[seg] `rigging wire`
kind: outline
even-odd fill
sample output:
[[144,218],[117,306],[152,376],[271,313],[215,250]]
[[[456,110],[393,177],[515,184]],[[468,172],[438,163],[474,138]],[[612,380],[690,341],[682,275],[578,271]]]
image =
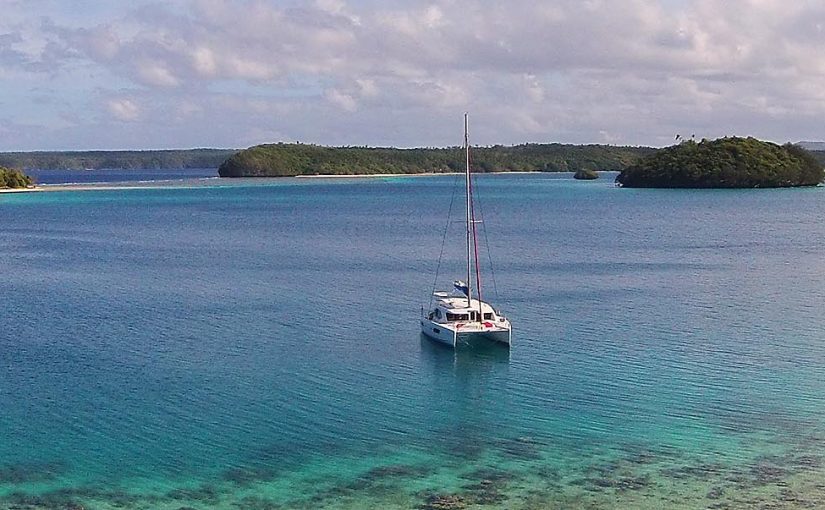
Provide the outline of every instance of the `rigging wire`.
[[[493,286],[494,295],[497,302],[499,298],[492,259],[490,245],[485,222],[484,221],[484,216],[481,197],[478,196],[477,175],[471,171],[470,175],[471,185],[471,194],[472,198],[471,205],[473,208],[473,215],[475,216],[474,211],[474,205],[477,203],[479,211],[479,222],[482,226],[482,230],[490,269],[490,274]],[[479,260],[478,259],[478,249],[476,243],[476,266],[478,271]],[[475,237],[475,218],[473,217],[473,223],[474,239]],[[481,284],[478,280],[479,294]],[[471,167],[472,169],[472,151],[471,154]],[[480,280],[480,275],[476,278]]]
[[480,273],[480,262],[478,254],[478,240],[476,223],[475,204],[475,186],[476,180],[472,171],[472,157],[470,152],[468,158],[470,166],[469,179],[469,187],[468,191],[469,195],[470,211],[470,223],[472,227],[472,234],[475,268],[476,285],[479,302],[483,302],[482,291],[482,285]]
[[[485,222],[483,221],[484,215],[481,198],[478,196],[477,201],[479,209],[479,215],[481,219],[482,231],[484,238],[484,242],[486,249],[490,269],[490,273],[495,297],[498,303],[499,297],[495,276],[495,272],[491,253],[490,244]],[[474,194],[477,194],[478,189],[476,185],[476,190]]]
[[458,181],[460,174],[456,174],[453,182],[451,198],[447,217],[447,221],[443,233],[441,247],[439,256],[432,290],[429,297],[428,310],[432,308],[433,296],[437,285],[444,249],[449,228],[451,222],[452,212]]

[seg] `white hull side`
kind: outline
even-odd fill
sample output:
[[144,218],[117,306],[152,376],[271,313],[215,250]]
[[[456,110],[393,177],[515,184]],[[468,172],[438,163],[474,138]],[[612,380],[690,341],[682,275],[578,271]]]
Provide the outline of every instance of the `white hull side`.
[[456,333],[450,329],[445,327],[441,324],[436,323],[428,320],[421,320],[422,333],[432,339],[450,346],[455,347],[456,343]]
[[464,344],[471,344],[478,341],[491,341],[503,344],[509,346],[511,341],[511,331],[508,329],[497,329],[478,331],[464,331],[458,332],[442,324],[425,319],[421,320],[422,333],[434,340],[453,347]]

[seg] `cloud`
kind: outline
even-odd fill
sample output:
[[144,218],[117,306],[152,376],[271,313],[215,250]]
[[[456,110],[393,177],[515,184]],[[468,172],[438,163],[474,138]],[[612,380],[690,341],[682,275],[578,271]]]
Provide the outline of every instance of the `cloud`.
[[380,90],[373,79],[356,79],[360,94],[365,97],[372,97],[377,96],[380,92]]
[[101,61],[110,61],[117,55],[121,48],[121,42],[117,33],[109,25],[101,25],[88,28],[82,28],[75,30],[67,30],[56,28],[49,24],[44,28],[57,31],[66,46],[75,49],[79,54],[84,54],[93,59]]
[[210,48],[204,47],[197,47],[192,50],[191,55],[195,71],[200,75],[206,77],[210,77],[214,76],[217,70],[217,64],[214,53]]
[[129,99],[125,98],[119,99],[112,99],[108,101],[107,108],[110,114],[116,119],[122,121],[133,121],[138,119],[140,115],[140,109],[136,103]]
[[343,93],[336,89],[330,89],[325,92],[325,96],[328,101],[333,104],[348,112],[354,112],[357,108],[357,104],[354,98],[350,95]]
[[163,62],[145,58],[136,63],[136,74],[142,83],[160,87],[174,87],[180,84],[179,79],[175,76],[170,68]]
[[[325,0],[283,4],[261,0],[187,0],[175,3],[137,3],[129,8],[101,7],[87,22],[49,0],[12,1],[10,14],[0,24],[0,69],[15,73],[22,83],[35,82],[47,73],[73,90],[78,111],[89,97],[102,91],[113,98],[106,109],[111,114],[149,132],[160,122],[178,123],[193,119],[221,118],[210,127],[229,143],[250,144],[265,132],[320,143],[419,145],[452,145],[453,120],[466,110],[485,122],[473,130],[477,143],[512,143],[546,141],[666,144],[678,130],[709,137],[727,134],[750,134],[779,141],[820,137],[814,120],[825,114],[825,59],[820,55],[825,36],[825,7],[813,2],[789,3],[777,0],[696,0],[690,3],[641,0],[560,0],[552,3],[515,0],[500,5],[480,0],[441,0],[397,2]],[[130,99],[119,99],[119,90],[135,92]],[[188,126],[211,140],[217,135]],[[99,125],[79,125],[75,129],[101,129]]]

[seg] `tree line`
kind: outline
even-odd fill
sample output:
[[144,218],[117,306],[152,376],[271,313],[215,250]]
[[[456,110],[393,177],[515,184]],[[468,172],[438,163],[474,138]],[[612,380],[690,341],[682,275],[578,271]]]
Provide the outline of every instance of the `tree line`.
[[[463,149],[458,147],[446,148],[418,148],[410,149],[355,147],[326,147],[308,144],[277,143],[255,146],[232,155],[218,168],[221,177],[261,177],[272,176],[390,174],[439,173],[463,171],[465,165]],[[621,147],[601,145],[525,144],[514,146],[474,147],[471,152],[473,170],[479,172],[574,172],[580,170],[621,170],[655,149],[644,147]]]
[[0,154],[0,166],[26,169],[63,170],[102,169],[168,169],[191,168],[216,168],[238,150],[230,149],[185,149],[181,150],[112,151],[5,152]]

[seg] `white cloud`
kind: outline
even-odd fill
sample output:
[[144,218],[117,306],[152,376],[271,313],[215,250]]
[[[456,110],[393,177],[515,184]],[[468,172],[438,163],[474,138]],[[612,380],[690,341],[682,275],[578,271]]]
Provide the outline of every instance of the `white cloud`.
[[275,75],[276,66],[261,60],[249,59],[242,56],[231,56],[223,58],[221,68],[222,76],[233,79],[256,80],[265,80],[271,78]]
[[357,104],[354,98],[350,95],[343,93],[336,89],[328,89],[324,94],[327,100],[334,105],[348,112],[354,112],[357,108]]
[[345,8],[346,4],[341,0],[316,0],[315,4],[320,10],[335,14],[339,14],[343,12]]
[[[492,127],[476,129],[478,143],[518,143],[526,141],[592,142],[608,139],[621,143],[666,144],[676,131],[697,130],[697,135],[750,134],[779,141],[823,137],[812,120],[825,115],[825,59],[820,51],[825,40],[825,3],[748,0],[673,2],[643,0],[559,0],[551,3],[520,0],[496,4],[480,0],[437,0],[394,2],[325,0],[284,4],[259,0],[187,0],[170,4],[150,3],[131,10],[106,3],[89,22],[54,7],[37,13],[37,3],[11,2],[11,11],[0,23],[0,69],[15,75],[21,84],[36,82],[46,72],[75,86],[74,106],[79,110],[84,100],[77,78],[87,79],[86,94],[141,90],[141,105],[163,104],[179,122],[214,117],[233,127],[232,133],[282,133],[285,137],[327,143],[433,145],[452,143],[445,127],[466,108]],[[150,132],[150,119],[164,118],[115,101],[120,107],[109,106],[110,113]],[[185,96],[198,108],[177,107]],[[79,124],[74,129],[97,130],[100,126]],[[254,115],[254,107],[268,113],[267,118]]]
[[524,76],[524,81],[525,93],[530,100],[536,103],[542,103],[545,97],[545,91],[543,87],[535,76],[528,74]]
[[141,81],[147,84],[162,87],[174,87],[179,85],[180,81],[173,73],[165,63],[146,59],[136,63],[136,72]]
[[116,119],[122,121],[134,121],[138,119],[140,115],[140,109],[136,103],[129,99],[125,98],[118,99],[112,99],[108,101],[107,108],[110,114]]
[[432,29],[440,27],[444,24],[444,14],[442,10],[436,5],[431,5],[425,9],[423,13],[423,19],[424,23],[428,28]]
[[364,97],[372,97],[377,96],[380,92],[380,90],[373,79],[357,79],[356,82],[359,88],[360,95]]
[[193,50],[191,54],[194,68],[201,76],[210,77],[216,75],[217,65],[214,53],[210,48],[204,47],[198,47]]

